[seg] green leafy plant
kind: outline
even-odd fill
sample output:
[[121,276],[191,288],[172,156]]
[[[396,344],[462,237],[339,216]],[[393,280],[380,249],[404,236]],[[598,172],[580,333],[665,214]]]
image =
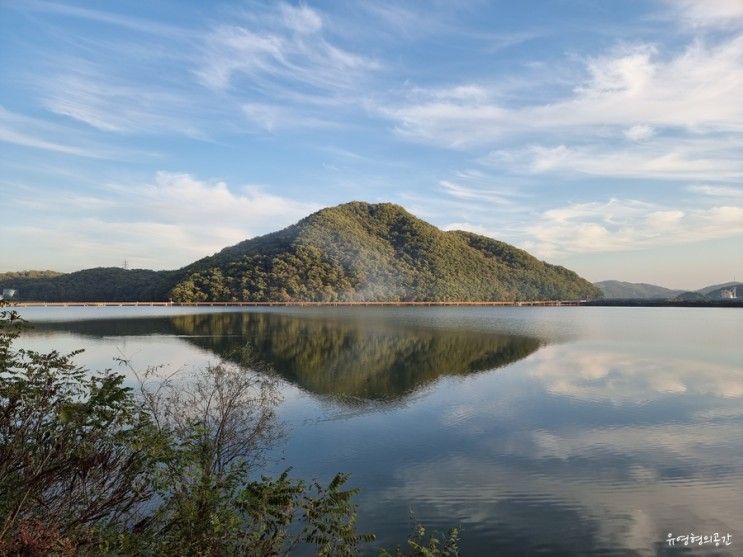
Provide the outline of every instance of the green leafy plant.
[[[74,364],[79,351],[66,354],[15,349],[14,342],[26,325],[14,311],[0,311],[0,555],[106,555],[281,556],[297,551],[330,557],[356,555],[363,545],[374,541],[374,534],[357,532],[356,489],[348,487],[349,475],[339,473],[326,484],[292,479],[288,470],[277,477],[253,477],[265,449],[281,434],[273,414],[278,398],[274,375],[254,358],[248,349],[241,351],[242,367],[220,364],[187,376],[163,376],[157,367],[140,374],[130,369],[138,384],[136,389],[125,386],[125,376],[108,371],[95,374]],[[457,531],[444,538],[426,536],[425,528],[419,526],[409,540],[406,554],[399,547],[392,554],[382,549],[381,555],[457,556]]]
[[93,373],[73,363],[78,352],[63,354],[53,351],[45,354],[12,347],[25,324],[13,310],[0,312],[0,540],[0,554],[34,555],[69,554],[166,555],[284,555],[301,546],[311,546],[318,555],[354,555],[360,544],[374,538],[356,533],[355,489],[345,489],[349,477],[339,474],[326,485],[290,479],[288,471],[276,478],[250,479],[263,451],[278,435],[273,409],[278,401],[273,375],[225,365],[212,366],[188,377],[161,377],[154,368],[139,376],[137,391],[124,385],[124,375],[109,372]]
[[428,534],[425,527],[417,523],[413,531],[408,538],[407,543],[407,548],[403,549],[399,545],[391,552],[385,549],[380,550],[380,557],[458,557],[460,553],[458,545],[459,541],[459,531],[455,528],[450,529],[445,535],[435,534]]
[[123,376],[108,372],[92,374],[74,364],[74,357],[79,353],[61,354],[55,351],[44,354],[29,350],[13,350],[12,344],[19,334],[23,323],[14,311],[2,311],[0,317],[0,545],[1,551],[24,550],[33,524],[45,524],[40,536],[54,532],[59,544],[70,547],[85,537],[91,528],[124,523],[140,505],[151,498],[154,492],[151,479],[160,441],[148,417],[136,404],[129,389],[123,386]]

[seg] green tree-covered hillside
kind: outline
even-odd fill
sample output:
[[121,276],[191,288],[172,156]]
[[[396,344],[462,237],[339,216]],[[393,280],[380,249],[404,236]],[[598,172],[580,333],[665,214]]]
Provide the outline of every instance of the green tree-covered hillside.
[[522,250],[490,238],[460,231],[443,231],[415,217],[397,205],[354,202],[322,210],[281,231],[249,240],[223,250],[184,269],[189,274],[171,290],[172,299],[181,301],[222,300],[267,301],[464,301],[594,298],[601,295],[599,290],[573,272],[538,260]]
[[58,301],[156,301],[167,300],[168,292],[178,279],[177,271],[156,271],[141,269],[127,270],[115,267],[104,268],[100,267],[66,274],[48,275],[38,277],[22,276],[7,278],[0,276],[0,288],[12,288],[18,291],[16,298],[21,300]]
[[0,287],[18,289],[18,299],[53,301],[143,301],[171,299],[184,302],[210,301],[477,301],[596,298],[601,296],[600,290],[570,270],[540,261],[524,251],[487,237],[460,231],[443,231],[415,217],[398,205],[353,202],[319,211],[280,231],[244,241],[176,271],[125,270],[118,268],[97,268],[56,276],[0,276]]

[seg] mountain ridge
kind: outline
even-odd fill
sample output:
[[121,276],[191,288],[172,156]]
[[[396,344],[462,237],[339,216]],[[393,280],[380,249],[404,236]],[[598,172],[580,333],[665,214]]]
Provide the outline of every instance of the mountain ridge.
[[541,261],[524,251],[498,240],[463,231],[444,231],[414,216],[401,207],[392,203],[371,204],[357,201],[322,209],[281,230],[242,241],[176,270],[154,271],[142,269],[98,268],[45,278],[0,280],[0,287],[19,289],[22,298],[46,301],[148,301],[172,299],[178,301],[480,301],[555,299],[592,299],[600,296],[600,290],[568,269]]
[[606,299],[670,299],[686,291],[679,289],[672,289],[648,283],[636,283],[624,281],[612,280],[606,280],[592,283],[596,286],[601,289]]
[[657,285],[645,283],[636,283],[614,280],[606,280],[592,283],[602,291],[605,300],[661,300],[694,301],[716,300],[721,299],[721,292],[731,287],[737,287],[740,291],[739,297],[743,296],[743,283],[733,281],[711,285],[695,290],[671,289]]
[[572,271],[542,262],[522,250],[490,238],[461,231],[443,231],[415,217],[399,206],[390,203],[374,204],[353,202],[321,210],[280,231],[244,241],[194,263],[185,269],[192,274],[173,288],[173,299],[180,301],[193,301],[234,298],[249,301],[422,301],[592,298],[599,295],[599,291]]

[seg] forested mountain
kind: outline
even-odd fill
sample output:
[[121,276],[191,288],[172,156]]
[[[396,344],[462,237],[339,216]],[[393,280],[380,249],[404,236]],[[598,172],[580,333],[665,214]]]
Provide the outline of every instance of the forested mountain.
[[125,270],[116,268],[98,268],[46,279],[0,280],[0,286],[18,289],[22,299],[57,300],[128,300],[225,301],[467,301],[595,298],[601,296],[600,290],[570,270],[540,261],[524,251],[490,238],[462,231],[443,231],[415,217],[398,205],[353,202],[319,211],[280,231],[241,242],[176,271]]
[[593,298],[600,295],[599,290],[573,272],[561,267],[547,264],[512,246],[486,237],[459,231],[445,232],[415,217],[397,205],[354,202],[318,211],[296,224],[275,233],[245,241],[195,263],[185,269],[190,274],[172,289],[172,299],[184,301],[212,300],[287,301],[293,300],[332,301],[338,300],[381,301],[427,300],[432,301],[559,299]]
[[635,283],[613,280],[607,280],[594,283],[603,293],[604,298],[609,299],[668,299],[673,298],[685,291],[682,290],[675,290],[651,284],[643,283]]
[[0,288],[12,288],[17,290],[17,299],[24,300],[55,301],[156,301],[167,300],[169,291],[178,279],[178,271],[156,271],[140,269],[127,270],[115,267],[107,268],[100,267],[66,274],[36,278],[0,278]]

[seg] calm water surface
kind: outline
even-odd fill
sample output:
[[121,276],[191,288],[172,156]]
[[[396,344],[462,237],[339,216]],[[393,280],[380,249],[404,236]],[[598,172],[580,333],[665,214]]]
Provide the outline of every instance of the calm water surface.
[[291,463],[297,476],[327,480],[337,471],[351,472],[353,484],[363,489],[358,499],[361,529],[378,533],[378,546],[403,541],[410,528],[410,515],[434,529],[461,528],[463,553],[473,555],[657,555],[676,554],[664,543],[668,535],[730,533],[734,542],[729,548],[707,546],[697,554],[743,555],[743,311],[736,309],[666,308],[290,308],[238,311],[167,308],[27,308],[22,314],[37,325],[23,344],[38,349],[86,349],[79,362],[94,368],[114,367],[113,356],[128,357],[136,368],[164,364],[174,369],[224,360],[238,362],[245,347],[280,373],[283,401],[278,412],[288,434],[270,456],[269,472],[279,472]]

